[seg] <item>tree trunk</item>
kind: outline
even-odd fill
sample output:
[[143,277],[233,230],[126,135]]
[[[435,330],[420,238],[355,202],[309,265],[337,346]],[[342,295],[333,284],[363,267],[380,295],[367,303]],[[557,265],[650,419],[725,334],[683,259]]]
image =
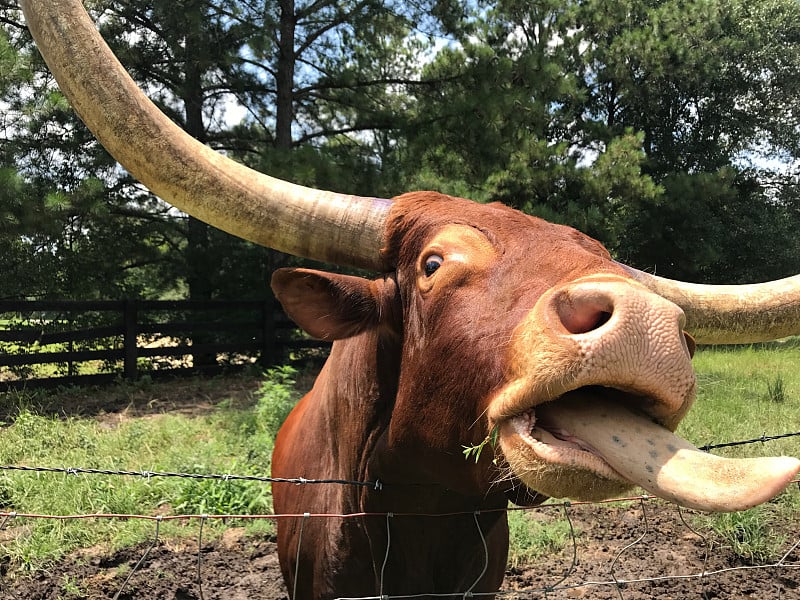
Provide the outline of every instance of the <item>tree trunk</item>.
[[[202,56],[203,50],[201,29],[204,17],[200,3],[190,1],[185,4],[187,20],[184,62],[184,80],[181,92],[185,113],[185,131],[204,144],[207,140],[206,131],[203,115],[204,94],[202,78],[203,74]],[[209,225],[189,215],[188,220],[186,257],[189,298],[193,300],[212,300],[213,286],[209,274],[214,267],[212,254],[209,247]],[[193,355],[194,366],[199,367],[216,365],[216,353],[200,352]],[[214,342],[213,338],[207,334],[196,334],[192,341],[196,345]]]
[[280,8],[280,17],[276,82],[277,91],[276,98],[276,125],[275,148],[288,151],[292,148],[292,126],[294,119],[295,28],[296,24],[294,0],[279,0]]

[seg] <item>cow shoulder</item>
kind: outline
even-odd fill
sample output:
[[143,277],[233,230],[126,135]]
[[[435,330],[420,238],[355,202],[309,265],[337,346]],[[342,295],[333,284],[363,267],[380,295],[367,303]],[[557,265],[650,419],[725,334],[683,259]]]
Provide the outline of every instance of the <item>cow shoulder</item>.
[[296,324],[313,337],[330,341],[354,336],[368,329],[379,327],[388,331],[399,331],[399,296],[396,282],[393,276],[387,276],[376,280],[309,269],[289,268],[278,270],[273,274],[271,284],[274,292],[287,314]]

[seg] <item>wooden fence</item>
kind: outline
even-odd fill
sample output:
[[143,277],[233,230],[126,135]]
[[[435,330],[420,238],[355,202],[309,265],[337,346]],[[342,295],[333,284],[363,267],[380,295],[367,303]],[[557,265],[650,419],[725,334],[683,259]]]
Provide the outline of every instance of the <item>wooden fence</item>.
[[274,301],[160,301],[127,300],[123,301],[0,301],[0,389],[32,386],[103,382],[119,378],[134,379],[145,373],[153,377],[201,372],[211,373],[256,362],[264,366],[283,361],[324,355],[330,344],[307,338],[289,320]]

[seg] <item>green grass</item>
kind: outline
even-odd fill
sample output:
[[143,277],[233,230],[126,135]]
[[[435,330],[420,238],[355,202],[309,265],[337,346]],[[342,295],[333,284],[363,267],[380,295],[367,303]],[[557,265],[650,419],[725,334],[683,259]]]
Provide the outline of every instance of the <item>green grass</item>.
[[788,537],[774,526],[776,511],[759,507],[746,511],[708,516],[701,520],[719,535],[722,544],[729,546],[738,557],[748,564],[760,564],[777,561],[780,557],[782,549]]
[[[698,374],[698,391],[696,403],[679,428],[679,433],[697,445],[701,445],[748,439],[767,433],[768,435],[800,431],[800,345],[793,341],[780,344],[760,345],[736,349],[726,348],[704,348],[699,350],[693,360]],[[762,446],[745,446],[717,451],[727,456],[753,456],[762,453],[800,455],[800,437],[770,442]]]
[[[294,371],[278,368],[263,379],[260,387],[228,397],[218,386],[231,386],[230,379],[202,385],[193,380],[178,383],[170,393],[214,404],[205,411],[174,411],[162,383],[122,384],[110,390],[66,390],[55,393],[10,393],[0,398],[4,422],[0,428],[0,464],[205,473],[269,474],[270,453],[277,428],[298,396],[293,387]],[[800,430],[800,344],[788,343],[735,349],[699,349],[695,358],[699,384],[697,401],[678,432],[697,445],[733,441]],[[0,471],[0,510],[44,514],[128,513],[133,514],[204,514],[269,513],[272,507],[269,486],[257,482],[31,473]],[[8,521],[6,531],[0,530],[0,564],[7,561],[14,569],[41,570],[77,548],[99,546],[111,550],[152,539],[155,527],[151,521],[111,519],[84,521],[17,519]],[[713,529],[719,539],[747,561],[769,560],[779,554],[782,534],[774,524],[791,520],[800,508],[800,493],[787,493],[767,505],[733,515],[698,517],[700,527]],[[557,515],[547,520],[537,512],[511,512],[511,564],[530,561],[543,554],[562,551],[571,541],[567,523]],[[723,456],[800,455],[800,437],[714,451]],[[97,414],[98,396],[113,394],[119,402],[153,407],[142,416],[112,418]],[[160,537],[198,537],[197,521],[170,521],[161,523]],[[66,412],[82,415],[81,392],[94,408],[84,416],[63,416],[59,400],[78,408]],[[203,536],[211,538],[231,524],[208,521]],[[270,533],[269,520],[246,524],[250,533]],[[65,594],[73,592],[74,582],[64,580]]]
[[[296,399],[290,371],[279,370],[266,377],[261,391],[268,390],[266,399],[256,391],[251,402],[230,402],[223,398],[212,411],[195,414],[164,413],[114,421],[109,419],[43,416],[26,407],[37,402],[22,395],[11,396],[23,405],[9,424],[0,431],[0,464],[121,470],[250,475],[268,475],[273,437],[265,432],[276,427],[272,413],[261,405],[274,405],[278,396],[285,416],[285,405]],[[102,476],[90,474],[34,473],[0,470],[0,511],[9,512],[62,515],[99,513],[136,514],[270,514],[271,498],[268,483],[236,480],[203,480],[184,478]],[[86,521],[16,518],[6,524],[15,533],[0,544],[0,562],[7,560],[20,569],[42,569],[73,549],[102,544],[113,550],[153,538],[154,522],[137,519],[93,519],[90,526]],[[197,537],[197,522],[165,521],[160,526],[161,537]],[[204,529],[204,539],[228,526],[211,519]],[[258,521],[247,526],[253,531],[270,531],[270,521]],[[158,395],[158,386],[153,385],[151,393]]]
[[[573,537],[569,524],[563,517],[563,513],[548,511],[509,511],[509,529],[510,543],[508,560],[511,567],[516,568],[521,565],[528,564],[542,556],[556,554],[571,546]],[[581,531],[575,531],[575,537],[579,535]]]
[[[132,420],[110,430],[91,420],[68,419],[61,421],[23,411],[3,435],[0,457],[1,464],[67,467],[78,466],[101,469],[188,472],[255,473],[258,466],[242,462],[248,451],[238,431],[240,419],[223,411],[208,417],[192,418],[160,414],[146,420]],[[6,510],[46,514],[76,514],[99,513],[141,514],[180,512],[266,512],[271,506],[265,485],[239,481],[215,482],[179,479],[7,472],[0,480],[0,502]],[[153,524],[145,521],[97,519],[90,528],[80,521],[15,521],[12,526],[24,525],[23,534],[4,544],[2,550],[12,561],[32,566],[55,558],[77,547],[104,542],[117,548],[152,536]],[[181,536],[180,524],[170,524],[166,528]]]

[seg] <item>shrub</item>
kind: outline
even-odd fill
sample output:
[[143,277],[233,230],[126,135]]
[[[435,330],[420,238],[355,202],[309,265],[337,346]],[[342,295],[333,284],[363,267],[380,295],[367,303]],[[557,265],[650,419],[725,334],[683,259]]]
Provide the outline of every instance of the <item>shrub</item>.
[[259,435],[263,436],[270,446],[274,444],[274,440],[278,430],[299,398],[299,394],[295,389],[295,377],[298,371],[289,365],[269,369],[265,374],[265,378],[258,392],[258,398],[255,410],[256,426]]

